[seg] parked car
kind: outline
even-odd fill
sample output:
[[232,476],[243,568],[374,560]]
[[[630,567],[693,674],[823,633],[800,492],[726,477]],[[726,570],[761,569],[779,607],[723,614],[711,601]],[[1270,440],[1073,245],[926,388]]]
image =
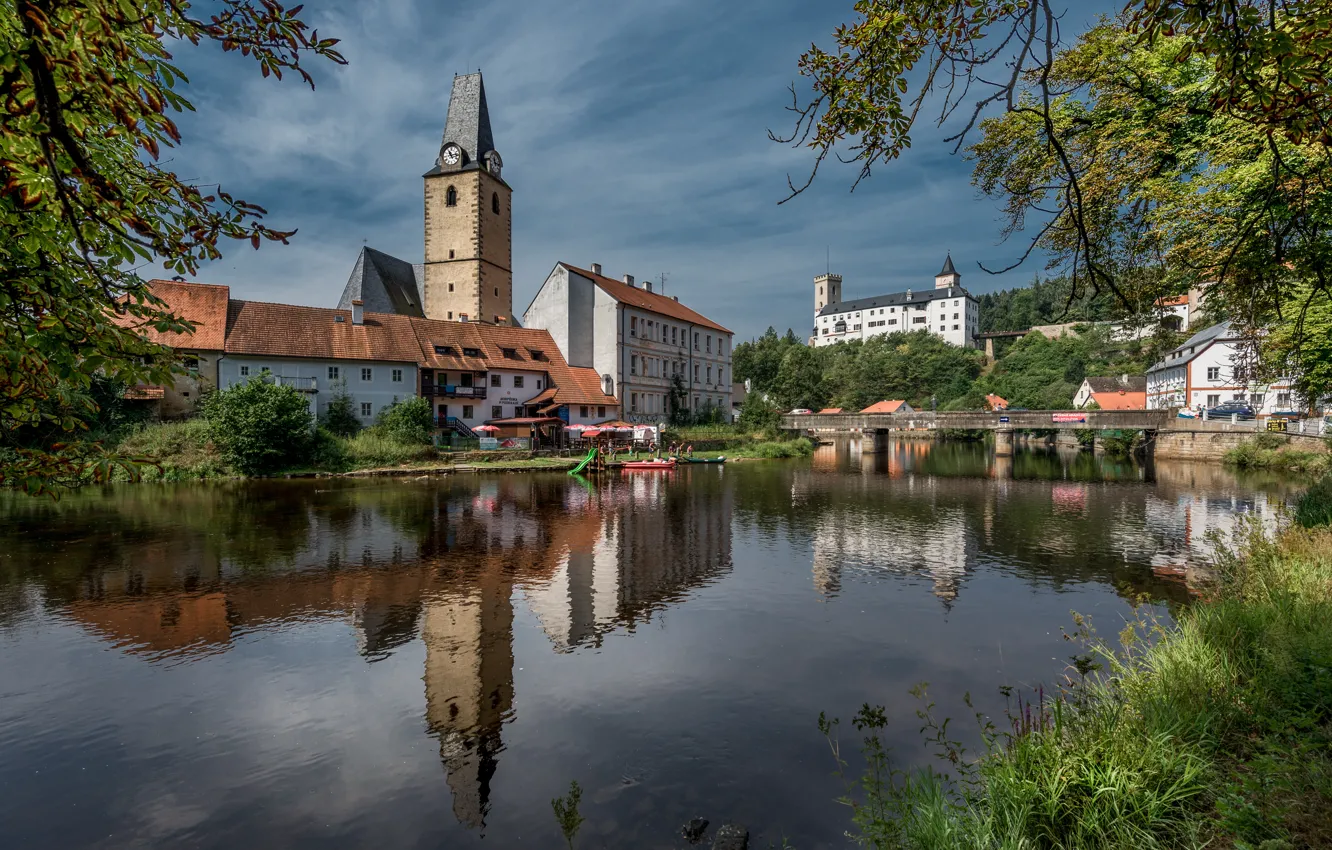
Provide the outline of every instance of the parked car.
[[797,408],[789,412],[793,415],[806,415],[814,413],[811,409],[803,408]]
[[1205,410],[1207,419],[1229,419],[1233,416],[1242,420],[1250,420],[1255,418],[1256,414],[1253,408],[1243,401],[1228,401],[1211,408]]

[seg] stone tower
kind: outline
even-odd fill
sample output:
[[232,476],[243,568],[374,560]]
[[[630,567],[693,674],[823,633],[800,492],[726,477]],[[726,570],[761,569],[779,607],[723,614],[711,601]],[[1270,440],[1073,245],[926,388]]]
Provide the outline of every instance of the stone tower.
[[501,177],[502,161],[494,145],[482,79],[479,73],[455,76],[440,152],[433,168],[424,175],[425,260],[422,295],[425,315],[431,319],[479,321],[512,324],[512,253],[511,190]]
[[839,303],[841,299],[841,292],[842,276],[830,273],[817,276],[814,280],[815,286],[815,307],[814,312],[816,316],[826,305]]
[[946,257],[945,263],[941,270],[935,277],[935,285],[936,289],[960,286],[961,275],[957,273],[951,260],[951,252]]

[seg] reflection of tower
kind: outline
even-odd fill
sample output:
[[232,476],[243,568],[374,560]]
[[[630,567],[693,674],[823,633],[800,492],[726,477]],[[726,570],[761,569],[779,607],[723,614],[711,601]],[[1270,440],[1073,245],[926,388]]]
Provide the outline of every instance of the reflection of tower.
[[513,613],[510,582],[492,566],[464,594],[444,596],[425,603],[421,634],[426,648],[425,681],[427,725],[431,733],[439,736],[441,757],[447,772],[455,816],[467,827],[483,827],[488,808],[489,787],[501,746],[501,727],[513,704],[513,658],[512,645]]

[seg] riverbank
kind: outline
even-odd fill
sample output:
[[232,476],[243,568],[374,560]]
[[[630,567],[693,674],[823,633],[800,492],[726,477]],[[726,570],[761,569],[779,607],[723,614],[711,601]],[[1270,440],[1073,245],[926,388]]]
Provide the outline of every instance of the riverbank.
[[1311,450],[1295,447],[1281,434],[1260,434],[1225,453],[1224,460],[1228,465],[1243,469],[1280,469],[1315,476],[1323,475],[1332,472],[1332,456],[1325,448],[1321,450]]
[[888,720],[882,709],[864,709],[855,722],[868,733],[868,797],[854,800],[856,825],[872,846],[927,848],[1053,847],[1072,848],[1138,847],[1189,848],[1207,846],[1288,849],[1332,846],[1332,530],[1293,528],[1272,539],[1255,524],[1239,539],[1237,551],[1217,557],[1217,580],[1205,601],[1179,610],[1174,626],[1164,626],[1144,615],[1123,630],[1116,646],[1099,640],[1086,620],[1076,616],[1074,640],[1082,644],[1060,693],[1018,694],[1007,720],[985,729],[986,752],[976,761],[952,742],[928,705],[922,710],[927,734],[949,771],[895,772],[877,741]]

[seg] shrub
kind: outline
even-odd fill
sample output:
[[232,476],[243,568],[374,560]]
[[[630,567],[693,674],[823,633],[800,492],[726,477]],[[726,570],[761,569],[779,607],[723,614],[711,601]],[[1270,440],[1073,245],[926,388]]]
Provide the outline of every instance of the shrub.
[[756,443],[748,451],[755,457],[767,459],[778,459],[802,457],[808,457],[813,453],[814,445],[809,439],[802,437],[793,440]]
[[246,475],[264,474],[306,461],[313,437],[313,421],[306,398],[294,389],[265,380],[266,374],[211,395],[204,404],[204,415],[208,423],[210,436],[228,463]]
[[336,385],[326,410],[320,417],[320,425],[333,435],[350,438],[362,429],[362,425],[355,413],[353,400],[346,390],[345,379]]
[[376,419],[376,427],[384,435],[405,444],[428,445],[432,443],[434,424],[430,400],[422,397],[412,397],[381,409]]
[[309,453],[309,461],[312,466],[318,469],[333,472],[347,471],[352,465],[352,459],[349,452],[347,441],[321,426],[316,429]]
[[434,459],[438,456],[432,445],[417,443],[409,443],[398,440],[379,426],[375,426],[362,431],[344,444],[348,461],[358,467],[389,466]]
[[775,429],[780,421],[781,411],[760,394],[756,392],[748,395],[742,403],[738,423],[741,428],[750,431],[767,431]]
[[144,459],[153,464],[140,470],[145,479],[175,480],[216,477],[231,474],[231,470],[211,439],[208,422],[202,419],[191,419],[182,421],[151,423],[129,434],[117,445],[117,452],[125,456]]
[[1332,475],[1328,475],[1315,484],[1301,497],[1296,506],[1295,519],[1301,526],[1308,528],[1316,526],[1332,524]]

